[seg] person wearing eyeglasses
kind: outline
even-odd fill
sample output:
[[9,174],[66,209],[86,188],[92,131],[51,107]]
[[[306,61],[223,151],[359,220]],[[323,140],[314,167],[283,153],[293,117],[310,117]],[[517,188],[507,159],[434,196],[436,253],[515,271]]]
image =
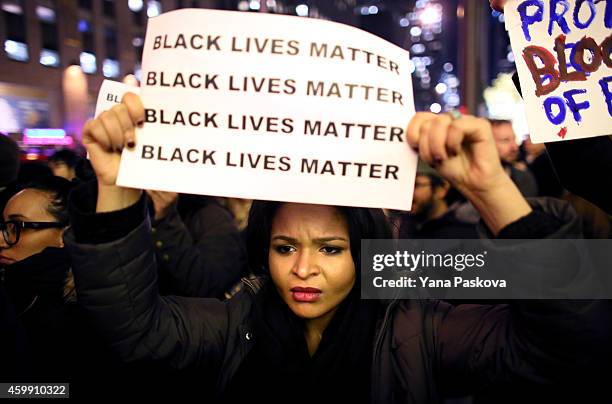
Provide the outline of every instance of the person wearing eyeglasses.
[[10,302],[14,307],[18,320],[25,330],[29,366],[28,373],[35,376],[52,376],[56,371],[58,349],[64,339],[66,303],[76,301],[70,266],[70,261],[64,249],[62,237],[68,226],[67,197],[72,185],[70,181],[50,175],[28,185],[7,201],[0,223],[0,266],[3,270],[4,285]]
[[0,266],[4,267],[7,286],[17,286],[14,282],[18,281],[20,289],[19,302],[14,302],[24,310],[29,309],[35,298],[50,297],[64,298],[69,293],[64,287],[69,277],[69,266],[67,257],[63,249],[62,235],[68,226],[67,197],[72,184],[64,178],[49,176],[27,185],[7,202],[0,225],[2,236],[0,240]]

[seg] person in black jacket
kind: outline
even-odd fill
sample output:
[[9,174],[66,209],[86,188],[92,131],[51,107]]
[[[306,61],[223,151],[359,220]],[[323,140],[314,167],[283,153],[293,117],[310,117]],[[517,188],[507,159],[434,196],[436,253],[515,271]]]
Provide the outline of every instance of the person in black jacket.
[[68,226],[67,200],[71,182],[59,177],[45,177],[35,183],[29,184],[9,200],[4,210],[0,228],[2,235],[0,239],[0,266],[4,268],[4,283],[10,303],[14,308],[18,320],[25,330],[25,342],[28,348],[29,364],[28,375],[50,377],[62,375],[64,371],[62,362],[69,354],[64,348],[66,327],[64,314],[67,302],[74,301],[75,296],[68,256],[63,247],[62,234]]
[[478,238],[476,225],[460,221],[456,216],[456,212],[449,209],[446,199],[450,186],[444,179],[440,177],[434,169],[420,161],[418,165],[413,196],[411,212],[400,214],[399,219],[399,239],[427,238],[432,239],[451,239]]
[[0,360],[4,364],[10,364],[12,359],[18,362],[9,369],[2,369],[3,381],[73,382],[74,391],[79,391],[82,382],[109,371],[112,367],[115,372],[121,363],[110,355],[110,351],[91,326],[81,307],[78,305],[69,256],[64,246],[62,235],[69,226],[68,195],[74,184],[62,177],[48,176],[28,184],[7,202],[0,225],[0,267],[3,271],[3,281],[0,287],[0,309],[10,322],[9,336],[15,343],[14,354],[16,358],[7,357]]
[[[98,191],[94,199],[75,193],[71,210],[73,227],[65,238],[74,264],[76,284],[84,305],[102,334],[125,360],[156,359],[176,369],[198,370],[203,400],[234,402],[238,400],[298,402],[325,401],[392,403],[439,402],[444,395],[476,390],[480,386],[526,380],[535,383],[549,383],[571,377],[609,352],[609,329],[602,316],[610,315],[609,305],[592,301],[577,301],[570,304],[553,301],[529,302],[483,306],[473,305],[452,306],[436,300],[409,300],[378,303],[359,299],[360,239],[389,237],[381,210],[272,202],[255,202],[248,222],[250,266],[266,277],[244,280],[245,288],[228,301],[158,295],[155,261],[142,191],[115,186],[121,148],[138,146],[133,127],[144,119],[144,108],[137,96],[128,92],[121,103],[86,124],[82,135],[98,178]],[[407,129],[407,138],[423,159],[469,199],[479,211],[491,237],[571,237],[581,233],[574,214],[565,203],[551,200],[528,203],[502,169],[487,121],[472,117],[417,113]],[[563,289],[587,270],[579,265],[569,274],[559,273],[554,286]],[[528,273],[555,269],[533,267],[526,269]],[[567,259],[575,259],[570,251],[559,251]]]
[[76,171],[77,167],[82,159],[73,151],[69,149],[62,149],[55,152],[49,157],[48,164],[53,173],[53,175],[65,178],[71,181],[77,177]]
[[246,251],[243,240],[233,221],[232,214],[213,197],[157,191],[146,191],[153,204],[153,215],[152,232],[159,264],[160,293],[194,297],[211,297],[224,298],[226,293],[247,274],[246,263]]

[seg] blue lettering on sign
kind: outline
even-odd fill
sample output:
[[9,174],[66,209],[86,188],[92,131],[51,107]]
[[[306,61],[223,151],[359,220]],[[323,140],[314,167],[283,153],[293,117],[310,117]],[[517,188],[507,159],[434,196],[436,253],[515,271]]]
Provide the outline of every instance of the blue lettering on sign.
[[[577,28],[582,29],[588,28],[594,19],[596,14],[595,6],[593,0],[577,0],[573,13],[573,18],[574,24]],[[579,16],[580,11],[581,7],[584,3],[588,4],[590,11],[590,16],[585,23],[580,21]]]
[[[569,61],[569,66],[570,66],[576,71],[581,72],[583,71],[581,67],[577,62],[576,64],[576,43],[566,43],[565,45],[566,49],[570,49],[570,53],[568,63]],[[587,77],[591,74],[588,72],[584,72]]]
[[[544,6],[542,0],[526,0],[518,6],[517,10],[520,16],[522,23],[522,28],[525,38],[529,41],[531,41],[531,38],[529,30],[530,25],[536,22],[541,22],[543,19],[543,14]],[[536,13],[529,15],[527,11],[529,7],[537,7]]]
[[[612,28],[612,0],[576,0],[573,4],[572,21],[574,26],[578,29],[585,29],[590,27],[597,15],[597,11],[596,4],[605,1],[604,20],[604,26],[609,29]],[[542,22],[544,17],[544,0],[526,0],[518,5],[517,10],[520,16],[522,29],[524,36],[527,41],[531,41],[530,26],[538,22]],[[555,23],[557,24],[563,33],[567,35],[571,32],[566,16],[570,10],[570,2],[567,0],[548,0],[549,6],[548,34],[552,36]],[[588,9],[588,16],[585,21],[581,21],[580,13],[584,8],[585,3]],[[535,11],[531,9],[535,7]]]
[[[566,115],[565,105],[564,100],[560,97],[552,96],[544,99],[544,107],[546,115],[549,121],[554,125],[558,125],[564,122]],[[552,109],[553,105],[557,105],[559,112],[555,115]]]
[[612,91],[610,88],[610,84],[612,81],[612,76],[608,76],[601,79],[598,83],[599,83],[604,96],[608,111],[608,112],[611,118],[612,116]]
[[572,112],[574,119],[577,123],[582,121],[582,118],[580,114],[580,110],[586,109],[590,107],[590,103],[587,101],[576,103],[574,96],[578,94],[582,94],[586,93],[586,89],[573,89],[565,92],[563,94],[566,100],[569,110]]
[[[569,10],[569,4],[567,0],[551,0],[550,5],[550,19],[549,23],[548,30],[549,35],[552,35],[553,28],[553,24],[556,22],[562,30],[564,34],[570,34],[570,29],[564,17],[565,13]],[[558,5],[562,5],[562,11],[558,14]]]

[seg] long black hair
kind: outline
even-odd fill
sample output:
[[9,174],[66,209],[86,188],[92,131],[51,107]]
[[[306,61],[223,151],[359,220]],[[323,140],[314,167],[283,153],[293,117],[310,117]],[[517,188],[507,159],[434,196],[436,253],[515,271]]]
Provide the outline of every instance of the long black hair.
[[[247,245],[249,268],[255,275],[269,275],[268,260],[269,246],[271,234],[272,222],[276,213],[283,202],[271,201],[254,201],[250,210],[247,231]],[[362,239],[389,239],[393,237],[390,228],[382,209],[378,209],[338,206],[333,207],[339,211],[347,222],[350,241],[350,247],[352,256],[357,274],[360,274],[360,248]]]

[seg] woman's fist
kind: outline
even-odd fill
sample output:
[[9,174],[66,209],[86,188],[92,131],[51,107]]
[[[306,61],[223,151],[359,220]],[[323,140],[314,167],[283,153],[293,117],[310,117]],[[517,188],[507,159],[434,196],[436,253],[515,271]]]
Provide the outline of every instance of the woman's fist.
[[449,114],[437,114],[423,112],[416,114],[410,122],[407,131],[407,138],[410,145],[418,151],[420,158],[433,167],[456,188],[468,197],[472,194],[480,194],[492,191],[506,176],[501,164],[492,134],[490,124],[486,120],[466,115],[455,119]]
[[114,185],[117,177],[122,147],[134,147],[136,142],[135,133],[135,127],[141,125],[144,120],[144,108],[139,97],[132,93],[125,93],[121,103],[104,112],[94,119],[87,121],[83,130],[83,143],[88,152],[89,157],[99,182],[102,185]]

